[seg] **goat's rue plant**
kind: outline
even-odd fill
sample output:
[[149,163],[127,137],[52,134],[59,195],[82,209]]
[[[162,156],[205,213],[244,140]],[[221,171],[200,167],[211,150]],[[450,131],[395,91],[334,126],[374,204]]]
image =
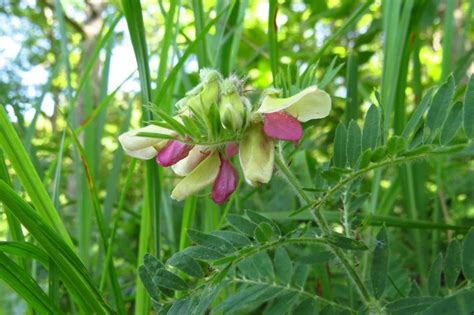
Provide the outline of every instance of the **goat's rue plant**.
[[164,120],[153,122],[144,128],[127,132],[119,137],[122,147],[130,156],[146,160],[154,158],[161,167],[170,167],[176,175],[183,177],[176,185],[171,194],[172,198],[179,201],[202,190],[206,187],[212,185],[211,197],[215,203],[222,204],[228,200],[237,187],[238,175],[231,161],[232,156],[238,154],[245,181],[250,185],[257,186],[270,181],[274,168],[275,140],[293,141],[296,145],[303,135],[303,128],[300,122],[327,117],[331,108],[331,99],[327,93],[314,86],[309,87],[291,97],[285,98],[280,97],[281,91],[274,89],[266,90],[258,106],[253,106],[243,91],[243,81],[234,76],[225,79],[215,70],[203,69],[200,74],[202,82],[176,103],[177,116],[171,117],[158,113]]
[[[256,187],[269,183],[275,168],[299,199],[302,207],[288,214],[289,218],[306,214],[310,215],[305,224],[289,228],[255,211],[246,210],[244,215],[229,214],[226,218],[228,226],[222,230],[206,233],[188,229],[188,235],[194,245],[174,254],[165,263],[148,254],[144,259],[144,265],[139,268],[139,275],[159,312],[176,314],[184,310],[190,314],[203,314],[208,310],[230,314],[260,310],[265,314],[291,312],[297,314],[306,310],[331,312],[390,314],[419,311],[427,314],[448,307],[461,312],[463,303],[467,303],[473,288],[457,279],[469,276],[473,265],[465,260],[461,269],[461,255],[469,256],[473,231],[469,233],[462,249],[458,244],[450,245],[444,265],[435,262],[430,271],[429,296],[422,296],[416,283],[408,293],[398,287],[402,280],[389,271],[389,227],[397,222],[374,216],[361,216],[359,210],[368,197],[361,187],[364,176],[374,170],[436,156],[469,150],[465,141],[451,144],[462,123],[473,119],[458,115],[460,103],[446,111],[446,117],[437,117],[441,100],[453,97],[454,86],[450,77],[435,94],[427,93],[420,105],[422,111],[414,114],[403,133],[403,138],[399,136],[382,137],[382,117],[378,106],[372,105],[361,129],[355,121],[339,125],[336,132],[332,162],[318,166],[319,175],[315,190],[303,187],[284,156],[290,159],[300,151],[304,130],[302,123],[329,116],[332,98],[316,84],[304,77],[292,86],[288,78],[280,78],[281,86],[265,89],[257,102],[252,102],[244,93],[243,82],[234,76],[224,79],[216,70],[201,70],[201,83],[176,103],[176,116],[170,116],[158,110],[154,110],[161,120],[151,122],[144,128],[127,132],[119,138],[123,148],[130,156],[142,159],[155,159],[159,165],[170,168],[180,178],[171,194],[172,199],[180,201],[210,186],[212,200],[218,204],[228,202],[238,183],[238,172],[234,165],[237,155],[245,182]],[[334,273],[343,272],[337,280],[331,280],[324,269],[316,269],[321,281],[342,281],[349,289],[346,303],[328,298],[332,295],[306,283],[312,266],[331,265]],[[342,204],[339,221],[344,230],[336,231],[321,209],[325,206]],[[384,225],[372,239],[360,240],[359,231],[371,225]],[[443,272],[449,279],[450,296],[438,297],[440,276]],[[369,264],[370,274],[365,278],[360,263]],[[236,286],[232,293],[221,295],[231,283]],[[322,82],[328,82],[335,72],[329,70]],[[441,125],[432,124],[431,118],[445,120]],[[430,132],[429,142],[419,136]]]
[[[236,1],[110,1],[49,1],[34,7],[27,1],[7,1],[0,11],[3,21],[1,42],[12,43],[0,56],[0,314],[151,314],[184,315],[226,314],[301,315],[392,314],[455,315],[474,314],[474,79],[472,75],[474,1],[372,1]],[[130,65],[129,41],[133,47],[137,72],[121,78]],[[128,85],[138,75],[141,94]],[[131,129],[140,116],[142,129]]]

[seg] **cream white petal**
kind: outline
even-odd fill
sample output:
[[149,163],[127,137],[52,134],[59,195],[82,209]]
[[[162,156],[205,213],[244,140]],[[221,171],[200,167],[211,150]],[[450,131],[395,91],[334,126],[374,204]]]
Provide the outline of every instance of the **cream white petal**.
[[131,130],[119,136],[119,142],[121,143],[122,147],[127,154],[133,157],[141,159],[149,159],[153,158],[156,154],[156,148],[160,147],[160,144],[167,141],[162,139],[145,137],[137,136],[138,133],[143,132],[156,133],[169,135],[173,135],[175,132],[171,130],[157,126],[153,125],[148,125],[148,126],[135,130]]
[[157,150],[153,147],[148,147],[146,148],[133,151],[128,150],[124,148],[125,153],[130,156],[134,158],[145,160],[149,160],[154,158],[157,154]]
[[189,152],[188,156],[172,166],[174,173],[180,176],[184,176],[188,175],[191,171],[195,169],[197,165],[207,157],[209,153],[208,147],[204,146],[196,146]]
[[311,86],[292,96],[287,98],[280,98],[268,95],[263,98],[262,103],[258,111],[260,113],[271,113],[284,110],[302,122],[305,122],[314,119],[324,118],[328,115],[331,109],[331,99],[328,93],[319,89],[315,86]]
[[220,164],[220,160],[218,151],[214,151],[205,159],[191,172],[178,183],[173,190],[171,194],[171,198],[178,201],[182,201],[187,197],[192,195],[198,192],[202,189],[211,184],[212,184],[218,175]]
[[268,183],[272,177],[274,162],[274,144],[272,140],[263,133],[262,124],[259,123],[248,127],[242,137],[239,148],[239,156],[240,162],[246,182],[250,185],[255,186],[261,183]]

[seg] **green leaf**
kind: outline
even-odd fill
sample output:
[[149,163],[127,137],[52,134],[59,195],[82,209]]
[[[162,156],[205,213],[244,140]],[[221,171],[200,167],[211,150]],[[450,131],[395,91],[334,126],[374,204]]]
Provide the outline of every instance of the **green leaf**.
[[456,134],[462,123],[462,112],[463,106],[461,102],[456,102],[452,107],[444,124],[441,131],[440,138],[440,143],[443,145],[447,145],[452,141]]
[[406,126],[402,134],[403,138],[407,139],[412,137],[412,133],[416,130],[421,120],[424,113],[428,107],[431,103],[432,97],[434,90],[434,88],[430,88],[423,97],[420,103],[416,108]]
[[165,269],[159,269],[156,273],[156,274],[153,278],[153,282],[154,282],[156,286],[166,288],[172,290],[185,290],[188,288],[186,282],[185,282],[179,277],[173,273]]
[[[264,301],[272,298],[281,292],[281,288],[270,287],[266,285],[262,284],[257,285],[241,286],[237,292],[227,297],[223,302],[218,305],[213,309],[213,313],[218,313],[221,311],[225,314],[233,314],[250,306],[255,302],[263,303]],[[242,313],[247,313],[245,312],[239,312]]]
[[398,136],[394,136],[390,138],[389,138],[387,142],[387,153],[390,155],[395,155],[404,150],[406,146],[406,140],[403,138]]
[[455,84],[452,74],[447,80],[438,90],[434,96],[432,103],[427,115],[425,127],[424,136],[425,143],[431,143],[436,134],[436,131],[441,128],[446,118],[454,93]]
[[444,270],[445,280],[449,288],[454,289],[455,285],[462,267],[461,254],[461,247],[459,241],[453,239],[448,246],[444,266]]
[[432,264],[428,274],[428,291],[430,296],[437,296],[440,288],[441,274],[443,266],[443,257],[440,253],[436,259]]
[[[153,281],[153,277],[157,274],[158,270],[166,268],[160,260],[154,256],[148,253],[146,253],[143,260],[144,266],[147,272],[146,274],[144,270],[141,271],[142,275],[139,274],[141,280],[143,284],[147,291],[154,290],[157,297],[160,291],[163,294],[170,297],[174,295],[174,291],[162,286],[156,286]],[[153,286],[153,289],[150,287]],[[158,301],[158,299],[155,300]]]
[[266,279],[273,280],[274,278],[273,264],[270,258],[266,252],[259,252],[248,257],[240,261],[237,265],[241,272],[245,274],[246,277],[253,279]]
[[471,228],[465,237],[463,242],[462,257],[462,268],[464,276],[469,280],[474,281],[474,228]]
[[160,261],[154,256],[148,253],[144,255],[144,265],[147,269],[148,271],[151,275],[155,275],[158,270],[164,268],[165,268],[164,264]]
[[214,235],[208,234],[195,230],[189,229],[188,234],[189,238],[197,244],[202,246],[207,247],[216,251],[223,254],[228,254],[236,251],[235,247],[233,247],[231,243],[220,237]]
[[431,145],[422,145],[412,149],[408,150],[401,153],[400,156],[404,156],[406,157],[413,156],[425,153],[430,151],[434,149],[433,148]]
[[276,280],[281,283],[286,285],[290,283],[293,273],[293,265],[291,259],[288,254],[284,247],[278,247],[275,251],[274,260],[274,264]]
[[216,231],[212,232],[212,234],[222,238],[231,243],[234,247],[239,248],[247,246],[251,244],[251,241],[245,235],[232,231],[222,230],[218,230],[220,231]]
[[345,125],[341,122],[342,123],[339,123],[336,129],[335,135],[334,146],[334,153],[333,160],[334,166],[342,168],[345,168],[347,160],[346,145],[347,140],[346,139],[346,129]]
[[231,214],[229,214],[226,218],[227,222],[234,228],[238,231],[239,231],[247,235],[252,237],[254,236],[254,232],[257,226],[256,224],[243,217],[239,215]]
[[359,169],[363,169],[369,166],[372,158],[373,151],[370,148],[362,153],[358,167]]
[[281,232],[278,226],[275,222],[260,214],[254,211],[250,210],[245,210],[246,215],[250,218],[250,220],[257,224],[261,224],[259,223],[265,222],[272,226],[274,234],[281,235]]
[[220,285],[207,285],[204,289],[199,298],[199,303],[193,310],[192,314],[195,315],[202,315],[207,314],[208,309],[210,305],[222,288],[223,286],[221,282]]
[[316,310],[316,304],[314,299],[312,298],[306,298],[293,310],[293,314],[304,315],[314,315],[318,314]]
[[187,255],[181,252],[177,252],[171,257],[167,260],[167,264],[168,264],[176,268],[193,277],[198,278],[202,278],[204,275],[202,270],[199,264],[194,259]]
[[198,299],[194,297],[193,298],[189,298],[181,299],[173,303],[173,304],[169,310],[168,309],[167,315],[176,315],[191,314],[191,311],[194,306],[198,301]]
[[308,265],[300,264],[298,264],[294,269],[293,275],[291,283],[294,286],[298,288],[303,288],[306,282],[307,278],[309,274],[310,268]]
[[462,291],[436,302],[419,314],[422,315],[431,315],[436,314],[449,315],[472,314],[474,307],[474,289],[469,289],[471,290]]
[[272,226],[269,224],[265,222],[263,222],[259,224],[255,230],[255,237],[259,242],[264,243],[272,239],[273,233]]
[[263,314],[264,315],[283,315],[288,314],[288,313],[291,308],[298,300],[299,294],[295,292],[290,292],[281,295],[274,299],[270,305],[266,308]]
[[414,314],[418,312],[426,309],[435,303],[442,299],[441,298],[435,297],[411,297],[407,298],[403,298],[392,302],[386,305],[387,310],[393,315],[397,315]]
[[38,284],[23,268],[18,265],[6,255],[0,251],[0,278],[2,279],[24,299],[25,299],[34,310],[42,314],[62,314],[62,313],[42,290]]
[[368,149],[373,149],[377,146],[378,142],[380,127],[380,113],[379,108],[375,105],[371,105],[366,115],[363,128],[362,137],[362,151],[366,151]]
[[368,192],[364,194],[361,194],[357,196],[358,197],[354,199],[349,201],[348,203],[347,210],[348,213],[354,213],[362,207],[364,203],[368,200],[369,196]]
[[337,234],[331,234],[333,235],[326,236],[325,239],[330,243],[335,246],[343,249],[354,250],[367,250],[368,248],[363,242],[350,238]]
[[208,261],[215,260],[224,257],[224,255],[217,251],[213,249],[207,247],[201,246],[192,246],[187,248],[182,252],[197,260]]
[[308,254],[298,257],[297,262],[303,264],[311,265],[316,264],[322,264],[327,262],[331,260],[335,257],[333,253],[329,251],[321,251],[317,252],[312,252]]
[[471,75],[466,92],[464,99],[463,123],[466,136],[470,139],[474,139],[474,75]]
[[355,167],[361,153],[361,137],[362,139],[361,131],[357,123],[352,119],[348,126],[347,137],[346,149],[347,159],[349,164],[351,168]]
[[143,265],[138,268],[138,274],[143,285],[147,291],[151,298],[157,301],[159,300],[159,297],[157,288],[153,282],[152,277],[152,275],[147,268]]
[[371,161],[374,162],[378,162],[385,158],[385,157],[387,153],[387,148],[385,147],[377,147],[372,153],[371,157]]
[[375,298],[379,299],[382,296],[385,289],[388,272],[389,255],[388,246],[388,241],[387,232],[385,226],[383,226],[377,235],[372,259],[371,274],[372,287],[373,289]]

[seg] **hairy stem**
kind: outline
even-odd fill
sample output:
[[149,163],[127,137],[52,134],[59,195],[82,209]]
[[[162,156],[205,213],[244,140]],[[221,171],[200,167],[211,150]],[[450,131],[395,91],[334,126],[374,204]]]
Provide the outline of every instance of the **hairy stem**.
[[[328,245],[341,262],[348,275],[357,288],[359,293],[365,304],[369,304],[372,299],[367,289],[358,275],[356,271],[350,263],[344,252],[338,248],[330,244]],[[290,170],[284,161],[282,155],[278,153],[275,160],[277,166],[287,181],[301,199],[307,204],[313,203],[313,201],[303,189],[298,180]],[[321,213],[319,208],[313,208],[312,215],[314,219],[321,229],[324,235],[330,235],[332,232],[327,222]]]

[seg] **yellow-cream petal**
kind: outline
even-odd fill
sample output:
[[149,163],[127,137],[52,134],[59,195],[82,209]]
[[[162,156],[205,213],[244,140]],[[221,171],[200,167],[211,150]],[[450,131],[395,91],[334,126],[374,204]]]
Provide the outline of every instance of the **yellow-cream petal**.
[[302,122],[305,122],[314,119],[319,119],[328,116],[331,108],[331,99],[328,93],[313,86],[311,86],[292,96],[287,98],[279,98],[272,95],[268,95],[263,98],[262,103],[258,111],[260,113],[271,113],[284,110]]
[[196,193],[207,186],[213,183],[217,176],[219,171],[220,163],[219,153],[217,151],[213,151],[213,152],[176,185],[171,194],[171,198],[178,201],[182,201],[187,197]]
[[248,127],[242,137],[239,148],[239,156],[240,162],[244,175],[246,181],[249,185],[256,186],[260,183],[268,183],[272,177],[274,160],[274,144],[272,140],[263,133],[261,122]]
[[208,147],[204,146],[196,146],[189,152],[188,156],[172,166],[174,173],[180,176],[185,176],[189,174],[193,170],[208,156],[209,152]]

